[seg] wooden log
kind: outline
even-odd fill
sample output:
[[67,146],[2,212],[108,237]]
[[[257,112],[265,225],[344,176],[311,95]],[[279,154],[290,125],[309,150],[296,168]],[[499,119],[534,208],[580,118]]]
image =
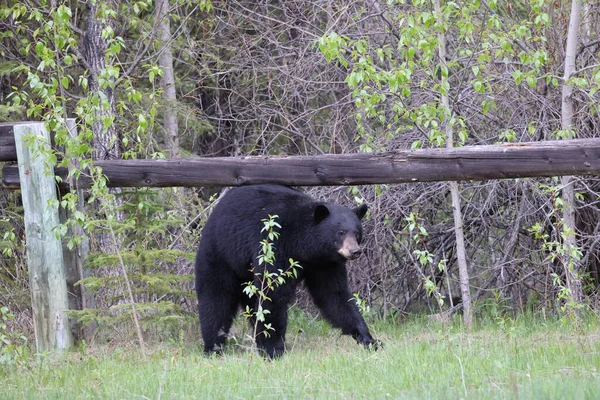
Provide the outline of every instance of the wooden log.
[[[4,122],[0,123],[0,162],[13,161],[17,161],[17,152],[15,142],[14,132],[14,128],[21,125],[31,124],[35,124],[39,122],[26,122]],[[53,136],[51,133],[51,137],[53,141]]]
[[[467,146],[449,149],[445,148],[390,152],[313,156],[278,156],[227,158],[195,158],[160,160],[119,160],[97,161],[96,165],[101,167],[111,187],[163,187],[232,186],[265,183],[273,183],[302,186],[380,184],[434,181],[479,180],[573,175],[600,174],[600,138],[481,146]],[[15,174],[8,165],[4,170],[3,182],[6,186],[14,187],[18,185]],[[82,178],[79,183],[80,187],[90,186],[89,180]],[[61,175],[66,171],[56,170]]]
[[9,161],[16,161],[17,157],[16,150],[14,135],[14,126],[16,126],[16,123],[0,123],[0,162]]
[[[20,180],[19,169],[17,164],[5,164],[2,169],[2,187],[6,189],[12,190],[16,190],[20,189]],[[62,178],[61,184],[54,181],[55,186],[57,186],[62,192],[69,191],[69,186],[67,180],[67,169],[63,168],[54,168],[54,174]]]
[[49,146],[50,137],[42,122],[15,126],[14,131],[23,204],[26,239],[27,262],[29,274],[37,352],[66,349],[72,346],[72,337],[66,313],[68,306],[68,299],[61,240],[57,238],[53,230],[59,223],[58,209],[49,203],[57,203],[56,189],[53,172],[48,168],[40,157],[36,157],[25,143],[26,135],[36,135]]

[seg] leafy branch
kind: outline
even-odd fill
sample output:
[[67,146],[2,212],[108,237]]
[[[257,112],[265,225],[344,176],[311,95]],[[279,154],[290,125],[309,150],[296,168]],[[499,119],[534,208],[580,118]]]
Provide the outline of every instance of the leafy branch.
[[[253,335],[255,339],[260,333],[268,337],[270,335],[269,331],[274,330],[271,324],[266,322],[266,317],[271,311],[265,307],[265,302],[271,302],[270,294],[279,287],[283,285],[289,280],[298,278],[298,268],[302,268],[298,262],[290,258],[286,269],[274,269],[276,261],[274,242],[279,239],[280,233],[275,229],[281,229],[281,227],[276,221],[278,215],[268,215],[268,218],[262,219],[263,227],[260,234],[266,234],[265,238],[259,242],[260,250],[257,258],[258,262],[258,267],[262,267],[262,271],[252,266],[251,271],[255,279],[244,284],[243,292],[250,298],[257,297],[256,310],[247,305],[243,315],[254,322]],[[259,323],[262,323],[264,329],[259,332]]]

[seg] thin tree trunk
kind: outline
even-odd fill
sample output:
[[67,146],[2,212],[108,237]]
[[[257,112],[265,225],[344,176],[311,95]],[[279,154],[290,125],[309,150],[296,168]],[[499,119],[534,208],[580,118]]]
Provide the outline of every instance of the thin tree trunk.
[[[158,64],[163,72],[160,83],[163,101],[161,109],[163,120],[163,124],[165,143],[167,149],[169,153],[169,158],[176,158],[180,157],[178,124],[177,113],[177,103],[173,59],[171,48],[171,44],[173,39],[170,31],[169,8],[169,0],[156,0],[156,9],[155,22],[157,34],[158,58]],[[184,188],[179,187],[175,189],[175,196],[174,201],[179,204],[179,210],[186,209],[183,201],[184,195]],[[179,239],[172,243],[172,248],[183,249],[183,244]],[[177,228],[172,233],[174,238],[182,238],[181,229]],[[179,267],[184,268],[185,260],[180,260]]]
[[[581,266],[579,262],[571,256],[570,250],[576,248],[575,203],[575,192],[572,177],[566,176],[561,179],[563,206],[563,219],[564,229],[567,233],[564,239],[564,243],[567,248],[567,253],[564,259],[567,284],[571,291],[572,296],[574,303],[581,303],[583,299],[583,294],[580,270]],[[578,40],[578,35],[581,23],[581,12],[582,4],[581,0],[573,0],[571,6],[571,10],[565,55],[564,82],[562,89],[561,122],[563,131],[570,131],[574,129],[573,118],[574,114],[573,93],[573,87],[567,81],[575,71]]]
[[179,157],[179,142],[176,99],[175,81],[173,67],[173,58],[170,46],[172,40],[170,28],[169,15],[169,0],[157,0],[156,5],[156,22],[159,50],[158,63],[163,72],[160,84],[163,94],[163,103],[162,108],[163,122],[163,126],[165,134],[165,142],[170,154],[170,158],[175,158]]
[[[463,222],[458,182],[450,182],[450,186],[454,221],[457,261],[459,269],[459,274],[460,286],[463,308],[463,320],[466,327],[470,329],[472,326],[472,306],[469,282],[469,277],[464,239]],[[441,104],[445,110],[445,121],[443,121],[446,132],[446,145],[449,149],[453,147],[453,130],[450,124],[451,110],[447,91],[448,87],[447,74],[441,73]],[[443,31],[443,22],[441,14],[440,0],[436,0],[434,5],[437,18],[437,22],[439,30],[438,37],[438,51],[440,67],[444,66],[446,58],[445,35]]]

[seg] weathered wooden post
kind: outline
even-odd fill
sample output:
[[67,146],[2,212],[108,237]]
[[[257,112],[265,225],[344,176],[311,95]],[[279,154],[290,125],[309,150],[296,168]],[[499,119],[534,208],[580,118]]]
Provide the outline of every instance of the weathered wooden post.
[[31,291],[37,352],[66,349],[72,346],[73,341],[67,318],[68,300],[62,245],[60,240],[52,230],[59,225],[59,210],[53,205],[57,203],[56,185],[53,168],[46,165],[41,157],[35,155],[25,142],[26,136],[31,135],[36,136],[36,140],[41,142],[41,148],[50,149],[50,136],[43,123],[14,125],[14,131],[24,212],[27,258]]

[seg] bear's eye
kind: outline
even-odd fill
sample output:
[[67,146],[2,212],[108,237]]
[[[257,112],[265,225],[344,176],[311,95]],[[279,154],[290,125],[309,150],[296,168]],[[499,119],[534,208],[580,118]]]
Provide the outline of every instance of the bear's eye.
[[340,236],[344,236],[345,235],[345,231],[340,230],[339,232],[338,230],[338,235]]

